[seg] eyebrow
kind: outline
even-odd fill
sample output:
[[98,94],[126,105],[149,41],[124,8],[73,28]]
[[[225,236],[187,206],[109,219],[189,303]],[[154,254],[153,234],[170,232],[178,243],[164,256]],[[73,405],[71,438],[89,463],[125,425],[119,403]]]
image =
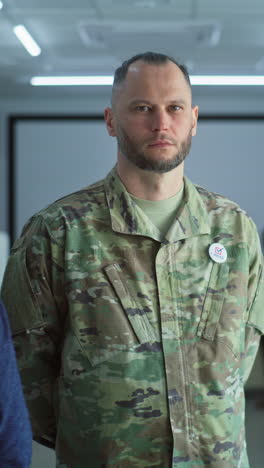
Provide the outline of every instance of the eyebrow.
[[[130,100],[129,106],[132,106],[138,104],[145,104],[152,105],[154,104],[150,101],[143,98],[144,99],[135,99],[131,101]],[[186,101],[181,98],[177,99],[174,99],[168,102],[168,105],[175,104],[182,104],[182,105],[186,104]]]

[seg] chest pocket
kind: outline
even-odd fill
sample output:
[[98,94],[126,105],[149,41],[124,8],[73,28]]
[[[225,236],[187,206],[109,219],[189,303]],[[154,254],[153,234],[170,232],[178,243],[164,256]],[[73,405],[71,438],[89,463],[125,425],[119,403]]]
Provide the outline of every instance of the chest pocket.
[[87,280],[85,279],[74,285],[74,292],[71,284],[72,322],[72,326],[75,334],[81,346],[82,350],[87,356],[92,365],[96,365],[108,360],[113,359],[115,355],[123,354],[124,358],[129,351],[134,352],[144,343],[156,342],[157,340],[155,332],[147,316],[147,312],[142,305],[137,302],[127,287],[123,277],[122,270],[119,264],[116,263],[105,266],[102,270],[94,272]]
[[203,308],[197,332],[198,336],[209,341],[217,340],[221,342],[231,351],[235,358],[239,358],[242,348],[243,341],[241,336],[244,332],[245,326],[244,320],[246,304],[244,300],[243,285],[239,276],[235,273],[231,274],[229,264],[225,263],[220,264],[213,263],[204,301]]
[[199,336],[205,338],[209,340],[214,340],[216,332],[216,330],[220,317],[225,297],[225,290],[227,285],[229,268],[226,263],[222,264],[214,263],[212,267],[211,273],[208,286],[206,293],[202,314],[197,333]]

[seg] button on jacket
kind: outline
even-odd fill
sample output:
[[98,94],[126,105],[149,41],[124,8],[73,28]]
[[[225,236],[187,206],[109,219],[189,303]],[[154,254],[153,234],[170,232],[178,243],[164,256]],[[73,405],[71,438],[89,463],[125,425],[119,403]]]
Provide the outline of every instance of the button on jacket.
[[[249,466],[246,451],[244,423],[244,384],[252,367],[261,335],[264,331],[264,292],[262,276],[262,256],[255,225],[235,203],[194,185],[186,178],[184,200],[167,235],[163,236],[130,197],[113,168],[106,179],[58,201],[31,218],[13,248],[4,279],[3,296],[10,316],[22,379],[36,439],[54,443],[57,454],[57,466],[65,468],[188,468],[192,467],[245,468]],[[222,245],[227,254],[226,260],[219,264],[210,257],[209,248],[214,243]]]

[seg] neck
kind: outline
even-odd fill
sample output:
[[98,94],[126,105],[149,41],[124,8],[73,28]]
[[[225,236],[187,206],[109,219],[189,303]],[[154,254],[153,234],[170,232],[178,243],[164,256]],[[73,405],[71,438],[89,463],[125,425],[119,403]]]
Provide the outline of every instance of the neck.
[[181,188],[183,181],[183,175],[184,163],[181,163],[179,166],[167,173],[161,174],[143,170],[138,168],[122,157],[118,157],[117,171],[120,178],[129,193],[130,193],[136,197],[148,200],[156,201],[169,198],[175,195]]

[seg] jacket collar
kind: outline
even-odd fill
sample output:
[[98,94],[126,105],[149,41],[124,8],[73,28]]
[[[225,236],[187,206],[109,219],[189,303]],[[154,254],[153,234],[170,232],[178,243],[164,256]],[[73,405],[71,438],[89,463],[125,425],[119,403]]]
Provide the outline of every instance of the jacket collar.
[[112,229],[116,232],[127,234],[146,236],[158,241],[171,243],[191,237],[210,233],[210,228],[207,209],[199,193],[196,188],[188,178],[184,178],[185,189],[184,200],[176,215],[175,220],[171,226],[164,239],[159,230],[151,223],[149,219],[133,200],[122,183],[117,173],[116,167],[114,167],[105,179],[105,191],[110,213]]

